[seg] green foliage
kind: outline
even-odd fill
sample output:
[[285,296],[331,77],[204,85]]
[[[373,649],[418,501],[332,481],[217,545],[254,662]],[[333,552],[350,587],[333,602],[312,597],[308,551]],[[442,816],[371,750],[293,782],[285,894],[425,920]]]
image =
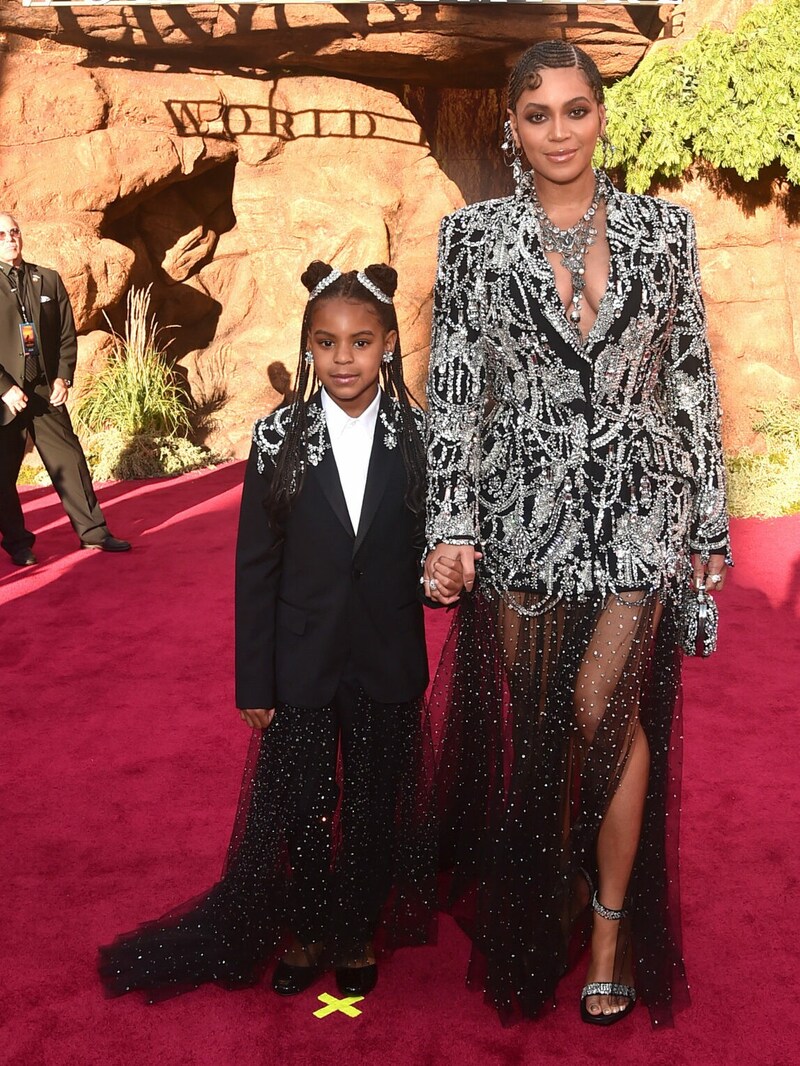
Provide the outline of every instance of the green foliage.
[[730,513],[740,517],[762,516],[769,517],[800,512],[800,397],[791,398],[785,397],[756,406],[759,417],[753,422],[753,429],[762,435],[765,447],[763,453],[745,449],[728,459]]
[[163,331],[150,311],[150,293],[149,289],[129,291],[124,335],[113,333],[114,347],[106,366],[90,383],[87,391],[76,404],[73,414],[81,434],[93,474],[98,480],[142,478],[178,474],[210,465],[221,460],[206,448],[194,445],[185,437],[191,426],[189,399],[176,378],[166,356],[167,345],[160,340]]
[[23,463],[17,479],[17,486],[46,486],[52,484],[43,464],[28,460]]
[[128,308],[124,336],[113,333],[114,348],[106,366],[91,382],[88,390],[77,403],[73,413],[78,426],[94,432],[115,428],[128,436],[143,435],[172,437],[191,428],[185,394],[177,382],[165,354],[168,344],[162,344],[160,339],[162,332],[154,316],[150,316],[150,286],[145,290],[130,289],[127,302]]
[[623,169],[628,190],[645,193],[656,177],[677,178],[697,160],[719,168],[729,168],[748,181],[773,162],[782,165],[791,184],[800,182],[800,0],[775,0],[770,4],[757,6],[744,15],[730,34],[707,25],[683,47],[660,46],[644,58],[634,72],[611,87],[607,94],[609,138],[617,150],[612,164]]
[[185,438],[174,436],[151,436],[147,434],[128,435],[118,430],[113,429],[86,437],[85,444],[88,459],[95,479],[102,481],[116,479],[137,479],[162,476],[172,476],[209,466],[222,461],[208,449],[195,445]]

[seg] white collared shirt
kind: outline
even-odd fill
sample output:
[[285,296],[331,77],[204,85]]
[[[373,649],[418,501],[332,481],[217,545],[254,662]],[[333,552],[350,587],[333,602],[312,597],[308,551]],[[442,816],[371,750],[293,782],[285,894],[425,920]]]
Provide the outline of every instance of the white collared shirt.
[[321,401],[331,445],[353,530],[358,531],[381,396],[380,388],[372,402],[360,416],[352,418],[321,388]]

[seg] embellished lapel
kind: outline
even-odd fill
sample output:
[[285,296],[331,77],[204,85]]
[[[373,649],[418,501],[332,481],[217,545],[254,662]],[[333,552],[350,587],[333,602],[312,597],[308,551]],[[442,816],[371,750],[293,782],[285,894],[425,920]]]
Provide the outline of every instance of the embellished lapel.
[[520,281],[527,277],[533,280],[530,286],[521,285],[521,289],[529,289],[529,301],[535,301],[535,306],[529,306],[529,314],[534,324],[537,317],[543,315],[551,327],[573,348],[582,353],[583,345],[568,321],[556,286],[554,273],[543,247],[538,224],[528,201],[521,199],[514,201],[514,209],[509,215],[510,229],[509,236],[512,242],[511,261],[517,260]]
[[[586,339],[570,325],[556,286],[554,271],[545,253],[536,219],[526,200],[514,200],[506,217],[505,241],[509,264],[520,280],[520,289],[531,288],[526,300],[528,313],[533,321],[544,316],[551,328],[584,360],[588,358],[589,350],[604,339],[611,323],[630,296],[635,272],[632,268],[636,238],[619,194],[604,174],[599,178],[603,184],[607,219],[606,228],[610,257],[608,282],[594,323]],[[526,278],[531,279],[527,287],[524,283]],[[519,297],[526,298],[522,291]]]
[[[376,424],[358,530],[353,549],[354,556],[361,546],[376,514],[386,488],[393,449],[396,444],[396,432],[393,432],[395,424],[392,403],[381,390],[380,406]],[[387,444],[392,441],[391,449]]]
[[321,403],[321,393],[317,392],[309,402],[309,464],[306,474],[317,478],[324,494],[334,513],[350,536],[355,537],[333,453]]
[[630,297],[636,272],[633,268],[636,242],[639,238],[638,225],[632,225],[624,209],[622,198],[607,177],[603,176],[606,211],[606,234],[610,255],[608,283],[600,303],[597,315],[585,343],[586,351],[605,341],[611,325],[624,309]]

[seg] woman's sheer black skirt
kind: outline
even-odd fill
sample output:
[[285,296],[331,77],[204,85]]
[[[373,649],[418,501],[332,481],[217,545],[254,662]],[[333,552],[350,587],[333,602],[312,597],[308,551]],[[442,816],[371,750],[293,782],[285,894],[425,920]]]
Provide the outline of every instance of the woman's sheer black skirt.
[[377,951],[426,942],[433,936],[436,901],[436,850],[432,790],[432,750],[427,710],[422,700],[399,704],[375,704],[362,691],[351,708],[347,747],[344,752],[336,707],[309,710],[280,705],[272,724],[252,739],[234,828],[222,877],[208,892],[100,948],[99,975],[109,995],[141,990],[151,1003],[212,981],[230,989],[258,984],[271,960],[291,937],[325,944],[322,964],[332,966],[361,955],[366,941],[373,941]]
[[554,1002],[557,983],[584,950],[591,930],[589,898],[597,877],[596,846],[601,823],[623,773],[638,722],[649,743],[651,760],[643,826],[618,940],[615,980],[632,954],[637,995],[649,1007],[653,1024],[670,1025],[673,1011],[689,1002],[681,951],[678,873],[678,831],[681,760],[680,665],[674,611],[654,594],[628,593],[546,607],[533,592],[482,593],[463,598],[452,625],[431,694],[430,707],[437,734],[438,793],[445,905],[473,940],[468,983],[482,989],[504,1022],[537,1015]]

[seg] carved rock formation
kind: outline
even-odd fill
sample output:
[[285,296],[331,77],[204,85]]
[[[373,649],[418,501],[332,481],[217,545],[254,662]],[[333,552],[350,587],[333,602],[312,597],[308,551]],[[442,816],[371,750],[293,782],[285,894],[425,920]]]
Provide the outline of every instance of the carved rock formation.
[[[273,81],[246,77],[151,73],[118,67],[76,68],[62,51],[44,57],[28,51],[5,60],[4,140],[27,150],[6,152],[2,170],[3,202],[18,215],[25,231],[26,255],[61,269],[73,299],[79,329],[85,333],[102,325],[104,310],[121,329],[120,309],[127,286],[152,284],[154,308],[170,342],[201,402],[226,397],[214,436],[215,445],[239,455],[247,450],[251,421],[279,401],[266,370],[275,361],[294,371],[305,294],[298,277],[311,258],[321,257],[346,267],[391,259],[404,281],[397,301],[411,386],[421,393],[425,370],[437,231],[440,218],[463,202],[458,191],[439,169],[413,116],[392,93],[341,79],[302,77]],[[73,94],[83,102],[73,109],[63,133],[44,103],[27,108],[14,97],[35,82],[52,99]],[[90,351],[102,350],[92,333]]]
[[[27,257],[60,268],[72,297],[82,338],[78,382],[100,366],[108,348],[108,322],[121,329],[129,286],[152,286],[153,306],[217,448],[243,455],[253,419],[282,400],[297,358],[303,295],[298,276],[310,258],[323,257],[346,267],[389,258],[401,274],[398,303],[409,384],[421,396],[427,355],[436,234],[440,217],[461,203],[507,192],[509,179],[498,153],[506,71],[526,43],[558,35],[589,49],[608,78],[628,73],[658,34],[668,10],[594,5],[303,5],[35,8],[4,0],[0,12],[0,199],[24,224]],[[726,441],[736,446],[751,439],[749,403],[779,391],[800,389],[800,329],[789,294],[800,263],[796,206],[781,204],[767,176],[747,189],[721,191],[698,179],[671,196],[691,206],[697,218],[711,331],[726,411]],[[697,32],[698,4],[677,11],[666,36]],[[715,23],[754,4],[755,0],[710,0]]]
[[524,44],[547,37],[562,37],[590,50],[606,76],[615,78],[631,70],[663,26],[658,9],[633,10],[615,6],[584,4],[580,8],[550,3],[531,11],[518,6],[487,9],[477,5],[445,4],[374,4],[206,5],[151,7],[23,8],[19,0],[4,0],[0,15],[0,30],[87,50],[102,56],[134,57],[141,63],[191,64],[205,69],[243,67],[277,72],[315,72],[368,80],[393,81],[458,86],[498,86]]
[[715,187],[702,177],[685,183],[680,190],[661,193],[691,210],[696,220],[704,294],[709,322],[709,337],[717,371],[725,419],[725,442],[733,452],[753,441],[752,422],[754,405],[782,394],[800,393],[800,313],[797,307],[797,280],[800,275],[800,227],[789,218],[798,219],[799,194],[782,195],[781,186],[764,177],[757,182],[735,181],[729,188]]

